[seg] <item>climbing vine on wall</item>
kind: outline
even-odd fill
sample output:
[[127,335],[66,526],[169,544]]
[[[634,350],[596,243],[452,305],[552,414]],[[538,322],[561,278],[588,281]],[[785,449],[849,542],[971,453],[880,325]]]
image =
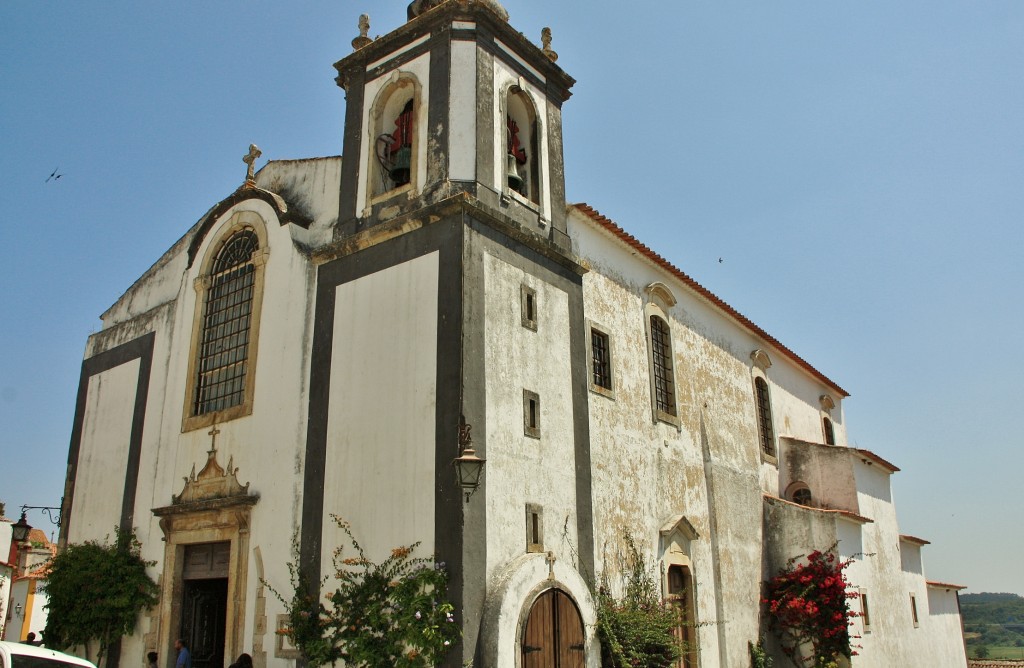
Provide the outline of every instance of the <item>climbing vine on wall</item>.
[[674,632],[680,623],[688,623],[680,618],[682,610],[662,600],[658,593],[658,587],[629,533],[624,536],[627,549],[624,579],[624,594],[620,599],[612,595],[607,582],[602,583],[596,594],[597,610],[597,630],[602,652],[602,665],[611,668],[631,668],[635,666],[654,668],[668,668],[674,665],[684,651],[691,651],[696,648],[684,647]]
[[825,552],[815,551],[806,556],[806,560],[792,558],[779,573],[768,582],[762,604],[766,606],[768,626],[779,638],[783,652],[799,667],[828,668],[836,666],[840,657],[848,658],[856,654],[851,641],[850,620],[858,614],[849,609],[848,599],[857,597],[858,593],[848,591],[849,584],[843,572],[852,560],[839,560],[833,548]]
[[346,546],[339,546],[334,553],[334,577],[339,586],[320,597],[327,579],[314,583],[299,565],[298,558],[288,564],[291,580],[291,596],[285,597],[267,585],[285,606],[289,619],[289,628],[284,631],[310,664],[316,666],[333,664],[342,659],[351,668],[425,668],[439,664],[461,636],[461,629],[455,618],[454,609],[447,599],[448,576],[444,564],[431,558],[412,556],[419,543],[393,549],[389,557],[378,563],[371,561],[355,538],[347,521],[331,516],[347,537],[351,554],[346,553]]

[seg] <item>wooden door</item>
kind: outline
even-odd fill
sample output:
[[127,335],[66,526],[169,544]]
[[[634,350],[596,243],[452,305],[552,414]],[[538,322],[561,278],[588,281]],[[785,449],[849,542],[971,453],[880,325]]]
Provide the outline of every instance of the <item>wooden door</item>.
[[585,668],[585,640],[582,620],[576,605],[568,595],[558,589],[552,589],[543,593],[534,603],[528,616],[522,639],[522,668]]
[[227,599],[227,579],[187,580],[184,585],[181,630],[191,653],[193,668],[223,668],[224,664],[226,611]]
[[187,640],[194,668],[223,668],[225,661],[226,620],[230,542],[187,545],[184,552],[181,630],[181,637]]

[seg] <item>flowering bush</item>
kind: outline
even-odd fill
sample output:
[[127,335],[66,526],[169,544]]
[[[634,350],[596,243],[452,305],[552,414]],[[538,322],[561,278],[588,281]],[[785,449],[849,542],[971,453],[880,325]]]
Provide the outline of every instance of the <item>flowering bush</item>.
[[334,569],[338,587],[321,601],[318,594],[326,579],[311,593],[309,580],[297,565],[289,564],[294,594],[289,602],[278,595],[288,610],[290,626],[285,632],[311,665],[333,664],[340,659],[351,668],[425,668],[438,664],[461,636],[461,629],[455,621],[454,608],[446,599],[448,578],[443,562],[436,563],[433,559],[412,556],[419,543],[396,548],[380,564],[369,560],[354,536],[348,523],[335,516],[335,521],[348,537],[355,554],[345,557],[343,547],[334,551]]
[[848,608],[847,599],[857,597],[857,592],[847,592],[848,584],[844,572],[851,560],[840,561],[831,550],[827,552],[815,551],[808,555],[805,563],[797,563],[797,559],[791,559],[778,575],[768,582],[762,604],[767,607],[769,628],[779,636],[783,652],[792,659],[795,666],[812,666],[816,668],[835,666],[839,657],[850,657],[855,654],[851,645],[850,619],[858,615]]

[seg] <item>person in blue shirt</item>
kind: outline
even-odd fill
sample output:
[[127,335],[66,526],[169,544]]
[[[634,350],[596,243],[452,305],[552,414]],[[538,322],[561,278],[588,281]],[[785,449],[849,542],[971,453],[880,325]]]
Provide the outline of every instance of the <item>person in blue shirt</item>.
[[192,668],[192,663],[190,654],[185,640],[178,638],[175,643],[175,648],[177,652],[176,668]]

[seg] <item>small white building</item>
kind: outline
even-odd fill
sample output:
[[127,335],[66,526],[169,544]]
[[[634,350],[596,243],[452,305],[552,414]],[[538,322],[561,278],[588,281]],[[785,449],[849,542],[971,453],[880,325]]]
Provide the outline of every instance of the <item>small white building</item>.
[[0,622],[0,639],[17,642],[25,640],[30,632],[41,638],[48,612],[46,606],[48,599],[43,589],[48,571],[48,565],[57,548],[47,538],[41,529],[32,529],[23,543],[13,546],[10,520],[4,519],[0,522],[0,552],[7,560],[0,562],[0,598],[3,618]]
[[[293,666],[296,654],[276,635],[284,610],[261,582],[287,587],[292,529],[299,531],[302,562],[315,573],[329,573],[332,551],[344,538],[328,515],[344,516],[373,558],[414,542],[447,564],[463,637],[446,666],[563,668],[600,665],[592,587],[599,575],[618,583],[627,533],[654,566],[664,594],[682,600],[699,626],[685,630],[697,648],[684,665],[708,668],[749,665],[748,644],[763,635],[762,584],[790,558],[836,544],[842,556],[857,556],[849,572],[866,612],[857,666],[965,666],[955,586],[926,582],[919,539],[900,535],[888,480],[898,469],[877,454],[847,446],[843,388],[591,206],[565,203],[561,111],[573,83],[548,47],[539,48],[510,26],[495,0],[416,1],[406,24],[375,40],[358,36],[354,52],[335,64],[346,95],[344,157],[270,162],[193,225],[107,312],[86,345],[71,443],[61,541],[102,539],[114,524],[134,526],[163,589],[159,603],[107,663],[137,666],[151,649],[171,666],[175,637],[189,638],[196,667],[219,666],[248,651],[258,666]],[[466,500],[451,466],[468,434],[486,464],[482,485]]]

